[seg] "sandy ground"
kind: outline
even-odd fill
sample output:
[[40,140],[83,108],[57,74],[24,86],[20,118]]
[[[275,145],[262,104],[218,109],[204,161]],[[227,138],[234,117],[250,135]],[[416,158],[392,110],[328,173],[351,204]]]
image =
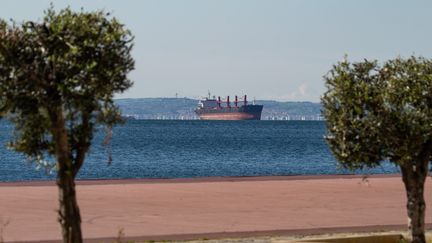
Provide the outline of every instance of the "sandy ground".
[[[90,181],[79,182],[77,188],[82,217],[83,234],[86,239],[96,239],[96,243],[104,239],[116,238],[120,231],[128,239],[180,239],[249,236],[307,234],[315,233],[373,231],[403,229],[407,222],[405,207],[405,193],[400,176],[376,176],[364,181],[361,177],[351,176],[322,176],[320,177],[268,177],[246,178],[212,178],[204,179],[148,180]],[[0,232],[5,241],[38,241],[43,242],[60,239],[60,227],[56,220],[57,200],[57,189],[51,181],[38,183],[0,183]],[[426,190],[427,207],[431,209],[432,181],[428,178]],[[430,209],[427,214],[427,223],[432,223]]]

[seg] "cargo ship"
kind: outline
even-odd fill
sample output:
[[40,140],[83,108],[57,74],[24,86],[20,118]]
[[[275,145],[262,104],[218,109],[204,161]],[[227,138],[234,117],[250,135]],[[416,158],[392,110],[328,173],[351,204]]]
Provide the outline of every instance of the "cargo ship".
[[226,100],[221,100],[220,95],[216,100],[216,97],[210,98],[210,94],[208,97],[199,101],[198,106],[195,111],[201,120],[260,120],[263,107],[263,105],[256,105],[254,101],[253,104],[248,104],[247,97],[245,94],[242,100],[235,96],[235,100],[231,103],[228,95]]

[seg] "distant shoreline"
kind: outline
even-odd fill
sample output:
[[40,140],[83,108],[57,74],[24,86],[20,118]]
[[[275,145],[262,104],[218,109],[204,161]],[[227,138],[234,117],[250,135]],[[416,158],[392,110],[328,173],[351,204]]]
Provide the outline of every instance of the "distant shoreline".
[[[197,106],[199,99],[186,98],[139,98],[117,99],[114,102],[119,106],[121,111],[124,116],[132,117],[142,119],[167,120],[194,120],[199,118],[195,113],[195,109]],[[264,106],[261,117],[261,120],[323,120],[322,113],[322,106],[320,103],[310,102],[295,102],[268,100],[256,100],[256,103]]]

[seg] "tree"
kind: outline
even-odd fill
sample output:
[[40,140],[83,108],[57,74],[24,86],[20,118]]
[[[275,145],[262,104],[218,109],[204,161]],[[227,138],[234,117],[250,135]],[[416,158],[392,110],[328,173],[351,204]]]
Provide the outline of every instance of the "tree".
[[424,185],[428,172],[428,168],[432,153],[432,61],[422,57],[411,57],[407,59],[399,58],[385,62],[381,67],[377,61],[366,61],[355,63],[351,63],[345,60],[336,64],[325,77],[327,90],[322,99],[324,109],[323,113],[327,123],[328,134],[327,140],[330,147],[335,156],[345,168],[355,169],[367,167],[374,167],[385,161],[389,161],[400,167],[407,198],[408,224],[412,242],[425,242],[425,212]]
[[81,219],[75,191],[75,179],[84,163],[86,154],[89,150],[96,125],[101,124],[109,127],[121,121],[118,108],[113,104],[113,93],[122,92],[133,84],[127,77],[128,72],[134,68],[134,62],[130,54],[133,40],[130,32],[116,19],[103,12],[74,12],[68,8],[57,12],[51,7],[45,13],[43,20],[39,22],[25,22],[19,25],[14,23],[9,25],[2,21],[0,32],[0,90],[5,101],[1,108],[2,112],[9,112],[15,127],[15,137],[11,144],[14,149],[40,161],[52,158],[56,159],[57,177],[57,185],[59,189],[59,207],[58,218],[62,228],[63,242],[82,242]]

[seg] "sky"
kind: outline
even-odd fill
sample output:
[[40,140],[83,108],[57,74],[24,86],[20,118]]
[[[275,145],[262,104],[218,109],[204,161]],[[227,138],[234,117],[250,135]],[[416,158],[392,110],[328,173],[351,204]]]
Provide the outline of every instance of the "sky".
[[176,97],[198,98],[207,95],[208,91],[217,96],[240,95],[246,94],[250,97],[282,101],[307,101],[318,102],[325,89],[323,77],[335,63],[343,59],[345,53],[351,61],[360,61],[364,59],[375,59],[382,61],[392,58],[416,55],[432,58],[432,33],[431,29],[432,17],[432,1],[423,0],[250,0],[127,0],[57,1],[3,0],[0,9],[0,18],[19,21],[28,20],[38,21],[43,17],[43,12],[52,2],[57,10],[69,6],[77,11],[83,7],[85,11],[102,10],[110,12],[132,31],[135,38],[132,55],[136,61],[135,70],[131,72],[129,77],[134,81],[134,86],[115,98]]

